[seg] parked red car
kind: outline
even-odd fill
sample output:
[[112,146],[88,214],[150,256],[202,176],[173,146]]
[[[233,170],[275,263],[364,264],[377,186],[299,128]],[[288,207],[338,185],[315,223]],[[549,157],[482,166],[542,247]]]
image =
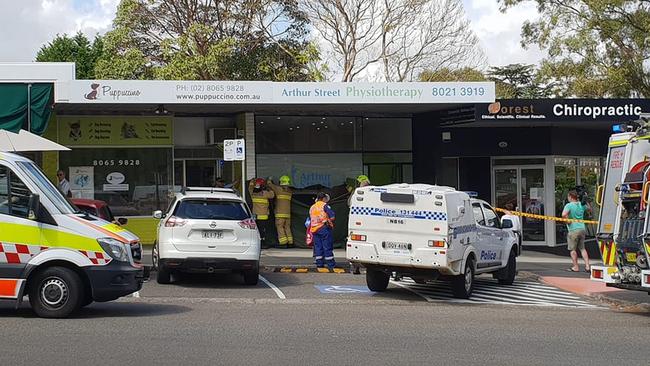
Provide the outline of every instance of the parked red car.
[[81,210],[89,214],[100,218],[106,221],[121,225],[126,225],[128,221],[126,218],[115,218],[108,205],[105,201],[86,199],[82,199],[74,198],[76,199],[71,199],[72,203],[76,206]]

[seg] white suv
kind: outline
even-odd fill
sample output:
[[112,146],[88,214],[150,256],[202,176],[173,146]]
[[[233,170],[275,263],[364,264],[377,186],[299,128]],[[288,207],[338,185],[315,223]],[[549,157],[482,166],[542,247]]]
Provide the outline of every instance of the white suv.
[[154,212],[153,216],[160,220],[156,242],[152,252],[153,266],[158,272],[157,281],[161,284],[171,283],[171,275],[175,272],[210,273],[219,272],[238,272],[242,274],[246,285],[256,285],[259,277],[260,243],[260,236],[251,211],[243,199],[232,190],[215,188],[187,188],[176,194],[166,213],[159,211]]

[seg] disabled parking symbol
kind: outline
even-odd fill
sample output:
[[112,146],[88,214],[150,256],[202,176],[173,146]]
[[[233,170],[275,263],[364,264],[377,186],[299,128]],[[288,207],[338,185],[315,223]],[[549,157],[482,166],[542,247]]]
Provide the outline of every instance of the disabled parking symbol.
[[368,294],[373,293],[365,286],[343,285],[314,285],[321,293],[326,294]]

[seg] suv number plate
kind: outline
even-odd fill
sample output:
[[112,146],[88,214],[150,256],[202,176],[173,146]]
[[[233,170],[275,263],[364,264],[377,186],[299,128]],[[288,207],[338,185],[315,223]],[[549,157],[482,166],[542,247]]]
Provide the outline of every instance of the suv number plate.
[[202,238],[207,239],[222,239],[223,237],[223,231],[203,231],[202,234]]
[[411,246],[407,243],[393,242],[384,242],[384,247],[387,249],[407,250],[410,250],[409,246]]

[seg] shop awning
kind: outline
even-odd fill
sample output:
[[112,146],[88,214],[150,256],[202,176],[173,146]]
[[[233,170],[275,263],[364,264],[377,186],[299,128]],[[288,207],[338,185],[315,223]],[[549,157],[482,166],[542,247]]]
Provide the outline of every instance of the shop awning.
[[20,130],[19,133],[15,133],[5,130],[0,129],[0,151],[11,152],[43,151],[68,151],[70,149],[57,143],[36,135],[25,130]]
[[[29,128],[34,134],[41,135],[46,130],[52,109],[53,97],[53,85],[50,83],[36,83],[32,84],[22,83],[0,83],[0,129],[17,132],[23,128]],[[29,118],[27,111],[31,111]]]

